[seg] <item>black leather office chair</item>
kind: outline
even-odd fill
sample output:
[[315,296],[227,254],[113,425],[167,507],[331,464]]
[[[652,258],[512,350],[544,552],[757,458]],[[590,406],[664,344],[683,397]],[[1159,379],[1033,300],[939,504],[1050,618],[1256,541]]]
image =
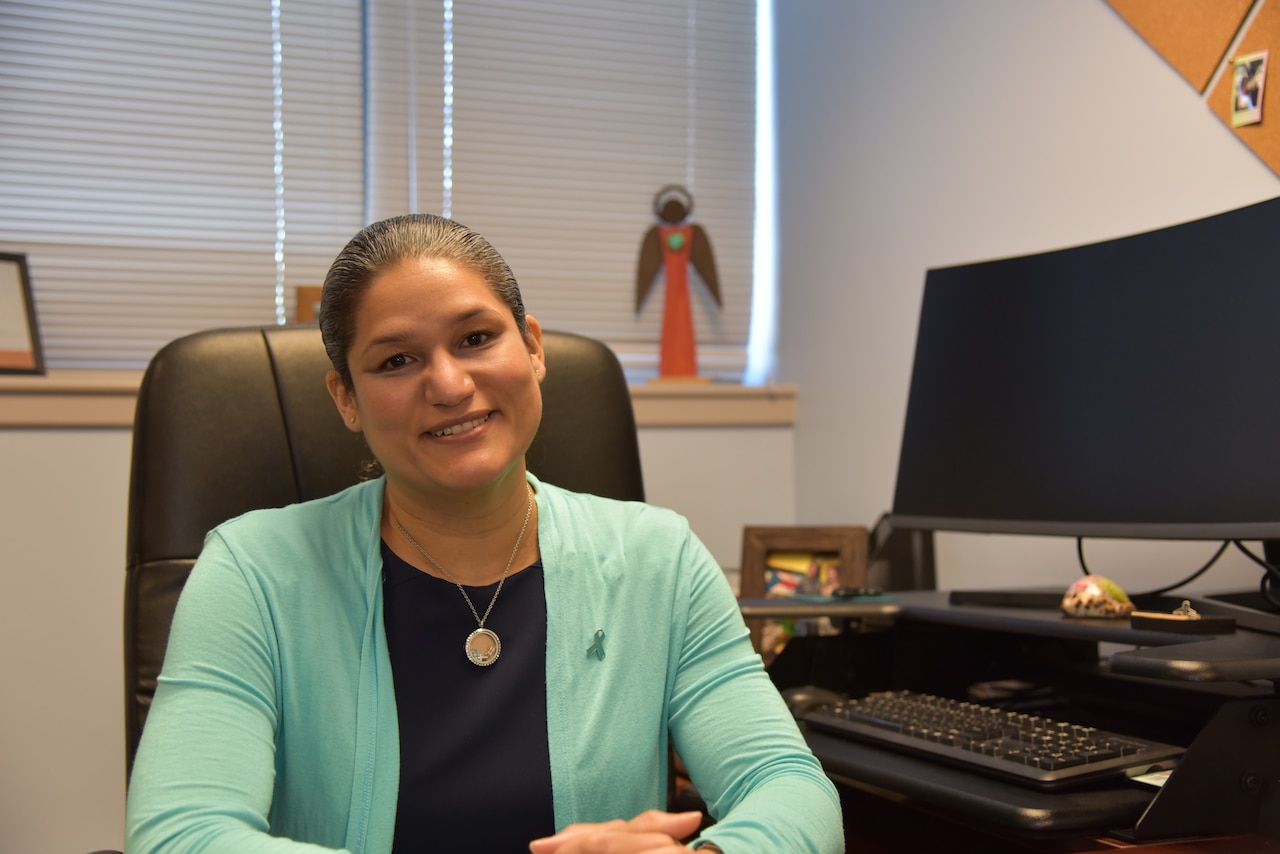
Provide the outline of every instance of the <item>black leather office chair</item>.
[[[174,341],[156,354],[142,381],[136,410],[127,529],[125,625],[126,753],[129,774],[161,665],[174,607],[208,529],[251,509],[279,506],[331,494],[356,482],[369,455],[362,439],[345,428],[326,390],[323,377],[330,366],[316,326],[223,329],[201,332]],[[573,334],[545,332],[546,373],[543,383],[543,423],[527,455],[528,468],[543,480],[575,490],[624,499],[644,500],[636,427],[628,389],[617,357],[603,343]]]

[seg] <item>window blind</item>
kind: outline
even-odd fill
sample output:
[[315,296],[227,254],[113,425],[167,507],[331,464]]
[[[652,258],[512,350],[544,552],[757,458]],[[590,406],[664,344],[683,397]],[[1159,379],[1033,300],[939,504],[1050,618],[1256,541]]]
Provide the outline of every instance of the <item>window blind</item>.
[[210,326],[268,323],[291,314],[294,286],[318,284],[337,250],[366,221],[408,211],[446,212],[488,235],[511,262],[531,310],[546,326],[600,337],[616,349],[633,380],[655,374],[663,299],[661,275],[638,313],[634,308],[635,270],[641,238],[655,222],[652,197],[666,184],[686,185],[715,250],[724,308],[691,276],[702,373],[737,380],[745,364],[751,307],[754,195],[755,4],[731,0],[547,0],[534,4],[510,0],[221,0],[0,0],[0,251],[27,254],[47,361],[51,367],[140,368],[164,342]]
[[291,305],[294,284],[317,284],[338,246],[360,226],[363,183],[359,0],[285,0],[277,5],[261,0],[49,0],[6,2],[0,8],[0,248],[27,255],[46,358],[49,367],[140,368],[165,342],[187,332],[219,325],[270,324],[292,306],[277,307],[278,286]]
[[[452,53],[444,56],[445,16],[437,3],[400,8],[378,0],[370,6],[391,18],[372,29],[371,54],[376,67],[370,93],[375,115],[397,114],[401,124],[372,123],[379,181],[372,191],[372,216],[380,217],[413,210],[448,213],[489,237],[509,261],[523,289],[528,308],[545,326],[599,337],[614,347],[632,380],[655,375],[664,297],[661,274],[638,313],[635,309],[635,278],[640,242],[655,219],[652,199],[665,184],[683,184],[694,197],[694,220],[706,229],[715,252],[724,305],[717,306],[695,275],[690,277],[701,374],[714,378],[740,380],[745,365],[752,289],[755,144],[755,4],[732,0],[654,0],[642,4],[623,0],[456,0],[452,5]],[[445,137],[451,131],[452,188],[446,195],[440,176]],[[452,59],[452,129],[445,124],[444,76],[447,59]],[[418,144],[399,161],[387,157],[412,126]],[[395,72],[411,68],[412,80],[400,80]],[[416,124],[404,116],[415,110]]]

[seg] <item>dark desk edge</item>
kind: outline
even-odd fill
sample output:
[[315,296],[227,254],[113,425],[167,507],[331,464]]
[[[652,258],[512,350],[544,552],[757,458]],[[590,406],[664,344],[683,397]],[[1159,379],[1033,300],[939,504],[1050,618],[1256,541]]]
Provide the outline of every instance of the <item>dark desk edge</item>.
[[738,600],[739,609],[745,618],[830,617],[854,619],[874,617],[892,617],[901,611],[896,596],[846,600],[834,599],[829,602],[816,602],[809,600],[796,600],[785,597],[773,598],[746,598]]
[[920,801],[970,819],[976,819],[1001,827],[1027,832],[1094,830],[1133,826],[1154,798],[1157,791],[1134,782],[1101,788],[1046,792],[997,780],[932,761],[882,749],[806,728],[803,736],[829,776],[843,784],[886,791]]

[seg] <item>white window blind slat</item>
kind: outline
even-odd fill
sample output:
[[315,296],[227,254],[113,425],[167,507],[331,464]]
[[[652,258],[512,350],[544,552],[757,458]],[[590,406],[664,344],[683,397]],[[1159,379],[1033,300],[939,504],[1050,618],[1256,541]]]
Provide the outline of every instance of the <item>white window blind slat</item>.
[[369,180],[366,219],[371,221],[409,212],[426,211],[438,213],[442,210],[444,154],[444,14],[441,2],[420,3],[413,0],[370,0],[368,7],[368,110],[370,139]]
[[[755,7],[739,0],[657,0],[643,4],[611,0],[555,0],[533,4],[512,0],[456,0],[453,5],[453,178],[451,215],[487,235],[505,256],[521,282],[528,308],[546,326],[604,338],[620,355],[632,380],[655,374],[665,288],[661,275],[638,314],[634,306],[636,266],[641,239],[655,222],[651,199],[666,184],[687,184],[695,197],[695,220],[707,230],[715,252],[725,307],[717,307],[693,274],[692,298],[703,375],[739,380],[745,367],[751,301],[754,205]],[[434,53],[429,62],[418,62],[413,86],[420,105],[419,154],[432,154],[443,134],[442,77]],[[383,160],[375,210],[378,217],[411,209],[440,211],[441,194],[421,177],[431,169],[419,161],[417,208],[402,208],[392,199],[406,172]],[[389,68],[404,67],[404,51],[415,49],[401,31],[373,43],[375,60]],[[424,28],[421,14],[412,33],[429,50],[443,34],[443,21]],[[377,111],[405,96],[402,90],[371,88],[372,104]]]
[[[215,325],[268,324],[275,320],[277,208],[285,210],[284,281],[289,297],[294,284],[315,284],[340,244],[361,225],[363,147],[359,0],[282,0],[280,13],[284,194],[276,195],[271,4],[262,0],[46,0],[18,2],[0,2],[0,182],[0,248],[27,255],[47,362],[52,367],[140,368],[160,346],[178,335]],[[294,161],[289,141],[296,135],[299,156]]]
[[[279,0],[280,65],[274,66],[270,0],[0,0],[0,250],[27,254],[50,367],[142,367],[159,346],[178,335],[208,326],[274,322],[278,282],[291,309],[293,286],[318,284],[337,250],[366,221],[412,210],[443,210],[486,233],[508,257],[543,325],[599,336],[615,347],[633,379],[654,373],[663,302],[661,278],[637,315],[633,282],[640,240],[653,223],[652,196],[669,182],[688,185],[716,253],[725,306],[716,307],[694,276],[693,301],[703,372],[718,379],[741,377],[749,325],[753,244],[755,8],[738,0],[546,0],[453,0],[452,54],[446,55],[445,3],[435,0]],[[446,111],[445,60],[452,60],[453,113]],[[452,189],[445,200],[446,139],[451,139]],[[282,101],[274,101],[277,69]]]

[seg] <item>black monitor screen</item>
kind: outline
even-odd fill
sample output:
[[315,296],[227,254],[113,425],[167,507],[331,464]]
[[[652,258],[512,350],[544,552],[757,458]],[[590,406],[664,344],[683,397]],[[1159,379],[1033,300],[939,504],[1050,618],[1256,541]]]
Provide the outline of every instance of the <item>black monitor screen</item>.
[[1227,213],[1139,235],[1037,255],[929,270],[925,284],[893,509],[896,525],[944,530],[1175,539],[1251,539],[1280,538],[1280,198]]

